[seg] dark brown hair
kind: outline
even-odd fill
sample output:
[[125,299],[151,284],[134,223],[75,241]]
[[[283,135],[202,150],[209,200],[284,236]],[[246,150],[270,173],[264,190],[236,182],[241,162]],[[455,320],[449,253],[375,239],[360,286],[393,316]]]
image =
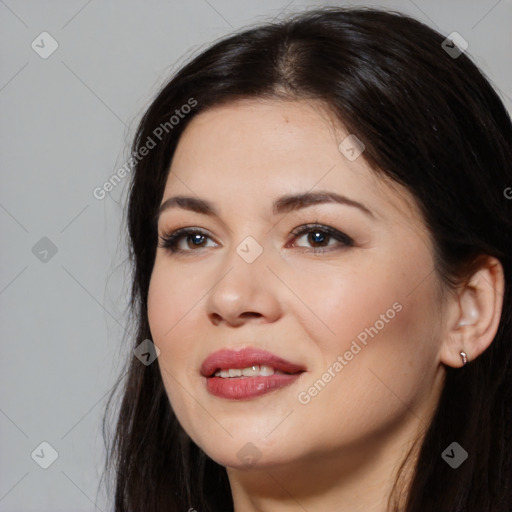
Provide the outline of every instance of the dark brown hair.
[[[404,14],[365,8],[349,9],[328,7],[300,13],[286,20],[250,28],[220,40],[182,67],[159,92],[140,122],[132,148],[134,156],[152,139],[156,144],[143,158],[134,159],[127,215],[133,276],[130,302],[134,327],[129,343],[126,379],[120,378],[107,404],[107,413],[122,382],[122,393],[113,439],[108,448],[106,471],[115,471],[115,512],[154,512],[185,511],[192,507],[202,512],[226,512],[234,510],[226,470],[212,460],[186,435],[169,404],[157,363],[146,366],[133,356],[133,349],[145,339],[151,339],[147,315],[147,295],[158,240],[155,214],[161,201],[173,154],[181,134],[192,118],[207,109],[242,98],[320,99],[348,130],[365,143],[364,157],[375,172],[406,187],[417,201],[435,243],[436,272],[451,290],[472,271],[479,255],[490,255],[500,259],[505,275],[504,305],[498,332],[488,350],[461,369],[447,367],[445,383],[439,405],[422,444],[409,491],[405,512],[510,512],[512,501],[512,411],[512,330],[512,246],[512,204],[503,191],[512,185],[512,127],[509,115],[488,80],[465,52],[455,58],[442,45],[445,36]],[[458,469],[452,469],[440,455],[453,440],[469,451],[469,457]],[[169,118],[186,104],[193,105],[171,128]]]

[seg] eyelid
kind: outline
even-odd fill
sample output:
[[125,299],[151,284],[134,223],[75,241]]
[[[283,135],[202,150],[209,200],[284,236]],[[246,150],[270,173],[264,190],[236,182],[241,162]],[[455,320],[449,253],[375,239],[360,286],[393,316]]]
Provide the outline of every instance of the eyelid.
[[331,237],[343,243],[348,246],[354,245],[354,239],[347,235],[343,232],[339,230],[329,226],[316,222],[299,226],[290,233],[296,238],[305,234],[311,232],[315,230],[327,233]]
[[[171,243],[175,245],[181,239],[185,238],[188,236],[197,234],[202,235],[211,239],[214,239],[207,231],[201,228],[190,226],[186,227],[175,229],[169,232],[165,232],[161,235],[158,236],[159,242],[159,247],[168,249]],[[177,250],[173,252],[194,252],[192,251],[187,251]]]
[[[300,248],[305,252],[319,253],[330,252],[354,246],[354,239],[342,232],[330,226],[315,222],[316,223],[304,224],[297,227],[290,233],[293,237],[292,242],[296,239],[306,234],[316,230],[327,234],[328,237],[339,241],[338,245],[322,247],[315,247],[291,246]],[[212,236],[205,230],[201,228],[189,226],[177,229],[169,233],[159,236],[159,247],[166,249],[172,254],[192,254],[208,247],[197,246],[197,249],[191,249],[185,250],[176,248],[180,241],[188,236],[197,235],[201,235],[214,241]],[[289,241],[285,247],[289,247]]]

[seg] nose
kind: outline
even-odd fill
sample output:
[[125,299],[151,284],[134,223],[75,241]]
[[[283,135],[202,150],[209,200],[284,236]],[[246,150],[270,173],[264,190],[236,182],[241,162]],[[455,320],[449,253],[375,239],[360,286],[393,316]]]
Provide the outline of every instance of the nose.
[[282,284],[267,266],[269,262],[265,255],[265,251],[254,261],[248,263],[233,250],[223,267],[224,271],[209,292],[206,303],[207,313],[210,320],[214,325],[224,324],[234,327],[238,327],[248,322],[265,323],[275,322],[282,316],[282,307],[280,299],[282,292]]

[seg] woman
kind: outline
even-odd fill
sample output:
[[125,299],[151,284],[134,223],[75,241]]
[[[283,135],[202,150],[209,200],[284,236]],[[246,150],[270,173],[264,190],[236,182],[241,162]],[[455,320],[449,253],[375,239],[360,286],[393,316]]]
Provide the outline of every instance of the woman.
[[182,68],[161,91],[143,116],[132,148],[134,166],[127,214],[134,271],[131,303],[137,330],[116,429],[107,466],[115,469],[115,511],[300,511],[510,512],[512,504],[511,467],[511,259],[512,204],[505,191],[512,183],[512,125],[506,110],[491,86],[463,50],[454,52],[454,42],[405,15],[370,9],[322,8],[285,21],[242,31],[215,44]]

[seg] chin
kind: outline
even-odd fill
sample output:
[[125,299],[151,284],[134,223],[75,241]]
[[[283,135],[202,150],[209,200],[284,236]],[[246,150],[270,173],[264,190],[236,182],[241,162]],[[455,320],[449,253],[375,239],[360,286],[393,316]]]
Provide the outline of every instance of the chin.
[[[287,457],[294,449],[292,445],[288,446],[285,438],[275,436],[275,439],[264,439],[264,436],[268,434],[269,429],[265,428],[263,433],[252,431],[236,430],[236,434],[231,430],[233,437],[229,437],[226,433],[221,442],[219,437],[206,440],[200,436],[196,440],[194,435],[194,442],[213,460],[222,466],[242,469],[247,468],[261,468],[270,467],[284,463]],[[287,440],[294,439],[288,435]]]

